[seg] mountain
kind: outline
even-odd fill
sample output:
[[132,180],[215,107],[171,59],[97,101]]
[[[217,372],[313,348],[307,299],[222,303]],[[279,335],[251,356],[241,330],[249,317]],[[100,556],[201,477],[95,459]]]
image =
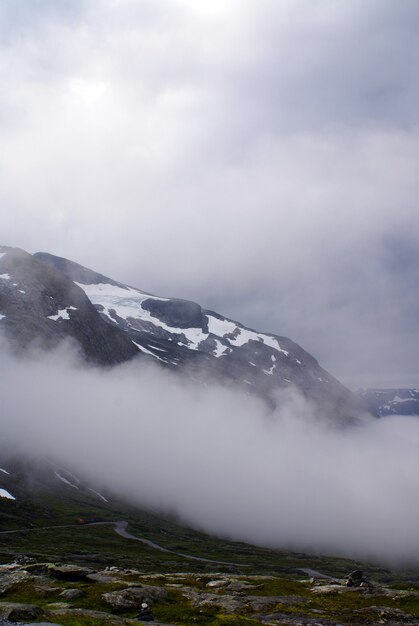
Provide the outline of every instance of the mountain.
[[82,289],[63,273],[46,264],[24,251],[16,248],[0,247],[0,327],[16,349],[25,349],[34,343],[45,348],[52,348],[67,337],[75,340],[88,360],[104,365],[111,365],[125,361],[139,352],[128,337],[103,320]]
[[413,389],[400,388],[398,389],[372,389],[360,390],[358,394],[369,410],[382,417],[390,415],[404,415],[419,416],[419,390]]
[[314,357],[288,338],[254,330],[215,312],[203,309],[199,304],[187,300],[155,296],[134,287],[118,282],[69,260],[46,253],[29,254],[19,249],[2,247],[0,253],[0,328],[19,350],[25,349],[33,343],[48,347],[56,345],[64,338],[75,340],[87,359],[101,365],[111,365],[139,357],[204,382],[212,379],[262,397],[272,406],[276,406],[278,391],[296,387],[319,412],[334,419],[362,418],[366,411],[361,400],[321,367]]

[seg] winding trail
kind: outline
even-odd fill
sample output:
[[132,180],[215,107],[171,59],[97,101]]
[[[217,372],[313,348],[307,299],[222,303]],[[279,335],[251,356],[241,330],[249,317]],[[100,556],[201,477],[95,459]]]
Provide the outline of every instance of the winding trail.
[[33,527],[15,530],[5,531],[0,531],[0,535],[16,534],[33,531],[58,529],[63,528],[81,528],[93,526],[113,526],[115,532],[123,538],[140,542],[152,548],[162,552],[168,553],[187,559],[201,562],[219,564],[233,566],[250,567],[245,565],[200,557],[178,552],[165,548],[150,540],[132,534],[127,531],[128,522],[124,520],[120,520],[115,522],[88,522],[84,524],[72,524],[51,526],[39,527]]

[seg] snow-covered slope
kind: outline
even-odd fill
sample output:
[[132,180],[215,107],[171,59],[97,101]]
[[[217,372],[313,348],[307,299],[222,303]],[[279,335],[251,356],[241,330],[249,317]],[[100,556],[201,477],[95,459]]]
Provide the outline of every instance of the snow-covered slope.
[[406,415],[419,416],[419,389],[405,389],[373,389],[361,390],[358,392],[360,396],[366,404],[369,409],[382,417],[390,415]]
[[144,355],[167,367],[179,369],[186,367],[196,377],[206,378],[210,376],[229,384],[239,385],[250,393],[256,393],[275,405],[278,390],[292,386],[296,387],[321,410],[335,417],[359,416],[364,413],[364,407],[357,397],[319,366],[316,360],[299,346],[287,338],[247,328],[241,324],[212,311],[206,310],[196,303],[180,299],[155,296],[143,291],[108,278],[71,261],[45,253],[36,253],[36,258],[62,272],[82,289],[108,325],[123,332]]

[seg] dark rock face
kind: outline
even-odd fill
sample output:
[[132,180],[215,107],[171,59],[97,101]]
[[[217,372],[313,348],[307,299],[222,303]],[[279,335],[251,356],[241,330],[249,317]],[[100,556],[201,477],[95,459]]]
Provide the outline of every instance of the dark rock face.
[[[322,368],[313,357],[288,338],[252,330],[215,312],[203,309],[196,303],[183,300],[158,297],[115,281],[71,261],[45,253],[32,256],[15,249],[0,248],[0,299],[1,327],[21,345],[26,346],[37,337],[44,343],[53,345],[64,337],[71,337],[79,343],[86,357],[95,362],[109,364],[125,361],[136,353],[143,353],[147,359],[169,368],[180,370],[203,382],[213,379],[224,384],[241,388],[247,393],[262,396],[272,407],[277,404],[279,391],[297,389],[311,404],[314,411],[335,420],[359,419],[366,416],[364,401],[353,394]],[[2,272],[11,278],[1,280]]]
[[112,280],[77,263],[61,257],[56,256],[43,252],[39,252],[32,255],[37,259],[44,262],[49,265],[54,267],[61,272],[70,277],[74,281],[79,283],[92,284],[108,283],[114,285],[124,286],[122,284]]
[[198,304],[189,301],[176,299],[164,300],[156,300],[151,298],[143,301],[142,308],[150,312],[152,316],[157,318],[172,327],[185,329],[190,328],[202,328],[205,323],[202,309]]
[[15,349],[25,349],[32,344],[45,348],[55,347],[61,340],[69,338],[75,340],[87,359],[100,364],[114,364],[126,361],[139,351],[124,334],[102,320],[97,311],[85,294],[73,281],[54,267],[43,262],[22,250],[2,247],[0,253],[0,328],[10,340]]
[[381,417],[392,415],[419,416],[419,389],[367,389],[358,391],[359,396],[364,402],[368,409]]

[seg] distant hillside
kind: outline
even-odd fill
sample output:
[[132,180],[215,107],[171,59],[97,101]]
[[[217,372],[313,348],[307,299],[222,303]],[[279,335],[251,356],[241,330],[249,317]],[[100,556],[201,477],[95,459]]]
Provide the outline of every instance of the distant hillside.
[[358,394],[369,410],[382,417],[390,415],[406,415],[419,416],[419,390],[415,389],[410,389],[401,388],[397,389],[372,389],[360,390]]

